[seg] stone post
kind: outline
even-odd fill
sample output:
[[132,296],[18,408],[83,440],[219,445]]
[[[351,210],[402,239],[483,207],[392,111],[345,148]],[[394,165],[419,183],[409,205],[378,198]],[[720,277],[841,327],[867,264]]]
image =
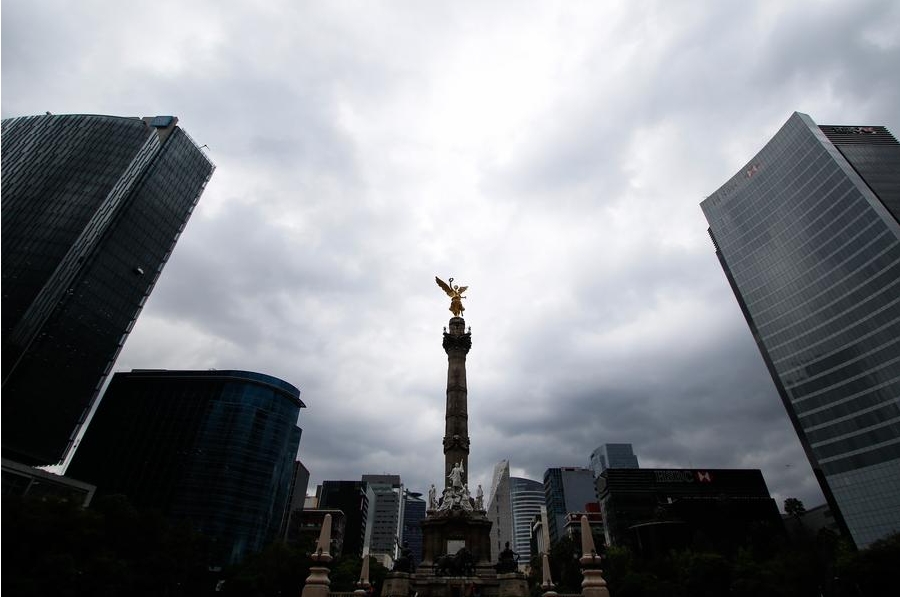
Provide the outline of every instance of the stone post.
[[369,579],[369,574],[370,566],[368,553],[364,553],[362,563],[359,581],[356,584],[358,588],[354,592],[355,595],[359,595],[361,596],[367,594],[368,590],[371,586]]
[[606,581],[602,578],[601,563],[601,558],[596,552],[588,518],[585,514],[581,516],[582,556],[579,561],[581,565],[584,579],[582,583],[582,597],[610,597]]
[[317,546],[316,552],[311,555],[311,559],[319,566],[310,566],[310,574],[302,590],[302,597],[328,597],[330,584],[328,564],[334,559],[330,554],[331,528],[332,519],[330,514],[325,514]]
[[542,563],[543,581],[541,585],[542,593],[544,597],[558,597],[558,594],[555,590],[555,586],[552,581],[550,569],[549,557],[546,552],[542,554]]

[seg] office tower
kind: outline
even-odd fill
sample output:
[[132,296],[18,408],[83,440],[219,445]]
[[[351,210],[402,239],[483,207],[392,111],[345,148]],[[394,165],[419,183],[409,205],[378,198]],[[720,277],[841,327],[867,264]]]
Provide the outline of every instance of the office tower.
[[545,503],[544,483],[528,479],[510,476],[509,460],[502,460],[494,468],[492,485],[487,506],[487,517],[492,521],[491,534],[491,541],[498,553],[504,549],[506,542],[510,543],[511,548],[520,556],[519,562],[524,565],[530,561],[532,524],[534,517],[540,515],[541,508]]
[[184,520],[212,540],[214,564],[221,566],[239,562],[246,554],[260,550],[278,535],[286,507],[301,431],[296,422],[303,405],[298,388],[270,375],[243,371],[192,371],[138,370],[115,374],[67,469],[68,476],[97,485],[98,495],[125,494],[136,507],[157,509],[171,519]]
[[637,457],[634,455],[631,444],[619,443],[608,443],[600,446],[593,451],[590,457],[590,467],[595,477],[598,477],[602,472],[608,468],[639,468]]
[[777,504],[770,496],[761,471],[738,469],[621,469],[609,468],[598,479],[600,505],[608,545],[628,546],[641,555],[653,557],[671,549],[714,549],[721,553],[734,554],[738,548],[746,546],[752,538],[771,539],[783,534],[783,527]]
[[51,464],[61,461],[91,406],[215,167],[171,116],[140,118],[80,115],[47,115],[6,119],[2,123],[2,447],[4,456],[30,465]]
[[324,480],[319,491],[318,509],[322,510],[329,509],[341,510],[346,518],[343,548],[343,554],[361,556],[362,552],[366,518],[367,513],[364,484],[360,481]]
[[492,548],[498,555],[504,548],[507,541],[512,545],[514,530],[512,519],[512,508],[510,492],[510,478],[509,461],[505,459],[495,465],[493,472],[491,487],[486,504],[486,516],[491,522],[490,536]]
[[421,527],[421,521],[426,517],[426,504],[421,493],[405,490],[404,495],[403,524],[402,533],[400,536],[401,546],[405,541],[412,552],[414,559],[414,563],[417,564],[422,561],[423,538]]
[[529,479],[510,476],[509,481],[512,516],[512,549],[521,556],[519,561],[523,565],[528,563],[532,557],[531,548],[531,528],[533,519],[540,515],[541,509],[545,504],[545,495],[543,483]]
[[594,477],[590,469],[579,467],[548,468],[544,474],[543,482],[548,518],[549,537],[551,544],[556,543],[563,535],[563,531],[566,515],[570,512],[584,512],[590,508],[589,504],[593,504],[597,502]]
[[296,460],[294,464],[293,473],[288,495],[286,512],[283,518],[282,525],[281,534],[286,541],[290,541],[291,537],[292,519],[297,516],[303,511],[306,500],[306,492],[308,488],[310,473],[300,460]]
[[900,144],[885,128],[877,126],[817,126],[809,116],[795,113],[757,156],[701,204],[718,257],[784,405],[837,521],[861,549],[889,533],[900,531],[900,260]]
[[403,511],[403,487],[399,475],[363,475],[362,479],[367,507],[365,522],[364,546],[368,546],[368,554],[377,558],[386,566],[390,567],[396,558],[402,533]]

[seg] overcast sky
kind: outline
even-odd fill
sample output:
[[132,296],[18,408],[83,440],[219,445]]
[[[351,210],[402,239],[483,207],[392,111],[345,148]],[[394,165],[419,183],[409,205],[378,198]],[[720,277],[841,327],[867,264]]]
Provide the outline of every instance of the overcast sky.
[[790,1],[395,2],[2,0],[2,116],[79,113],[143,116],[172,113],[218,167],[114,368],[241,369],[273,374],[301,388],[304,403],[300,457],[311,472],[310,491],[324,479],[359,479],[363,473],[396,473],[414,491],[441,484],[447,358],[440,344],[450,302],[433,280],[436,275],[468,286],[465,317],[474,341],[467,360],[471,487],[480,482],[488,493],[493,464],[509,458],[513,474],[540,480],[546,467],[587,465],[590,452],[601,443],[632,443],[642,467],[761,468],[774,499],[797,496],[809,507],[824,500],[717,260],[699,204],[752,158],[795,110],[809,114],[818,124],[880,124],[900,134],[900,4],[894,0]]

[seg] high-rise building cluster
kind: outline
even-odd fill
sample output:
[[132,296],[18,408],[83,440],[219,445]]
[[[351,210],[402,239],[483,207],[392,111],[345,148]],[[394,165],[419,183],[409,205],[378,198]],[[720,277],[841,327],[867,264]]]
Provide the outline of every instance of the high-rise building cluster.
[[[282,534],[293,491],[304,494],[303,466],[295,462],[301,431],[296,422],[303,403],[298,388],[273,376],[245,371],[186,371],[140,370],[114,374],[102,399],[100,393],[126,340],[215,168],[172,115],[141,118],[88,115],[46,115],[5,119],[2,123],[2,442],[4,494],[39,495],[51,490],[88,503],[94,495],[124,494],[135,506],[155,509],[207,535],[212,543],[211,567],[232,564]],[[65,459],[67,478],[29,467],[62,463]]]
[[[449,543],[421,494],[407,489],[398,475],[363,475],[359,481],[325,480],[306,504],[309,471],[298,461],[300,390],[279,378],[255,372],[140,369],[111,375],[113,365],[215,168],[172,115],[141,118],[49,114],[2,121],[2,442],[4,493],[66,495],[88,503],[93,495],[124,494],[138,507],[154,508],[205,533],[215,545],[211,566],[231,565],[279,536],[309,549],[326,515],[332,515],[333,554],[370,555],[390,566],[407,543],[415,560]],[[840,529],[862,548],[900,528],[900,143],[881,126],[816,125],[810,117],[796,112],[758,154],[701,204],[717,256]],[[590,453],[589,466],[548,467],[540,481],[511,476],[509,460],[497,463],[478,527],[495,557],[509,544],[524,565],[548,543],[579,534],[582,514],[607,545],[628,545],[638,551],[690,547],[699,535],[728,552],[760,527],[783,533],[777,509],[759,470],[707,469],[641,469],[630,443],[605,443]],[[445,468],[458,476],[449,494],[468,495],[465,359],[472,341],[458,315],[443,338],[449,361]],[[68,479],[32,468],[66,459]]]
[[422,533],[420,525],[426,514],[426,504],[420,493],[411,491],[403,485],[399,475],[366,474],[359,481],[337,480],[325,480],[316,489],[315,498],[301,511],[292,513],[295,519],[287,536],[288,541],[308,549],[318,536],[323,512],[328,512],[341,521],[342,536],[338,539],[334,537],[333,553],[338,556],[343,554],[360,556],[366,554],[377,559],[388,568],[397,558],[403,545],[407,544],[416,562],[422,561]]
[[526,564],[531,558],[531,528],[533,519],[540,515],[541,507],[545,502],[543,483],[530,479],[510,476],[509,460],[502,460],[495,466],[492,485],[486,505],[487,516],[492,522],[491,534],[492,548],[498,554],[509,542],[511,549],[520,555],[520,562]]
[[780,536],[784,530],[777,506],[771,497],[760,470],[715,469],[640,469],[631,444],[601,444],[590,456],[592,467],[553,467],[544,471],[543,482],[510,476],[510,461],[502,460],[495,467],[486,512],[492,522],[491,537],[492,549],[502,549],[507,541],[518,555],[521,568],[529,564],[532,558],[564,538],[572,539],[580,547],[583,516],[587,521],[596,545],[628,546],[637,554],[653,557],[668,549],[694,547],[711,542],[723,552],[731,552],[744,545],[749,532],[771,537]]
[[900,529],[900,279],[900,143],[882,126],[817,125],[809,116],[795,112],[765,147],[702,204],[717,256],[838,525],[862,548]]

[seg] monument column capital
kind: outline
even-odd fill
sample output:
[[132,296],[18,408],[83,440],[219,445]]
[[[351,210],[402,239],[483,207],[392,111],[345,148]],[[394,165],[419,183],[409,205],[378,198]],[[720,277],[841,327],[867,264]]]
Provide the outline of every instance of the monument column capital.
[[444,332],[443,343],[443,349],[450,355],[451,353],[458,354],[465,356],[471,348],[471,334],[468,333],[458,336]]

